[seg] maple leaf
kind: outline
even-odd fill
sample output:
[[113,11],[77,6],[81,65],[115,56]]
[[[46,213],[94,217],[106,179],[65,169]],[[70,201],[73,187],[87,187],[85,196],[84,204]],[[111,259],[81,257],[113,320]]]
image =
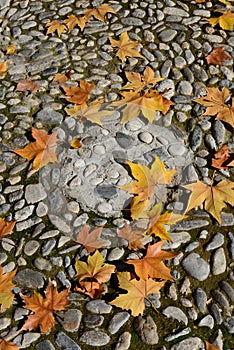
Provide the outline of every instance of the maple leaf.
[[155,159],[150,168],[144,165],[134,163],[130,162],[127,162],[131,170],[132,176],[138,181],[131,182],[122,186],[119,186],[120,189],[127,191],[130,193],[138,195],[138,201],[143,201],[149,198],[153,198],[155,186],[157,184],[168,184],[176,172],[176,170],[166,170],[164,163],[160,159],[159,157],[155,156]]
[[56,30],[59,37],[60,37],[63,31],[67,29],[66,25],[63,25],[65,24],[59,22],[58,20],[54,20],[54,21],[47,23],[45,27],[48,27],[46,34],[47,36],[47,34],[51,34],[55,32]]
[[143,200],[141,201],[138,196],[136,196],[132,198],[131,203],[130,209],[131,211],[131,218],[134,220],[138,220],[136,219],[142,218],[143,213],[145,213],[147,209],[151,206],[152,202],[153,201],[146,199],[148,200]]
[[10,45],[4,50],[6,50],[6,54],[10,55],[15,53],[16,49],[16,45],[12,45],[14,44]]
[[66,113],[74,118],[78,119],[81,121],[87,120],[93,123],[95,123],[101,126],[102,128],[102,123],[100,119],[109,115],[113,114],[113,111],[111,111],[105,110],[105,104],[104,106],[98,101],[93,101],[88,105],[85,103],[78,105],[75,104],[73,108],[65,108]]
[[218,169],[222,169],[226,170],[228,167],[233,166],[234,166],[234,154],[230,154],[230,149],[227,145],[223,145],[220,149],[220,150],[215,153],[213,158],[212,159],[212,166]]
[[91,278],[95,280],[100,283],[101,283],[105,282],[109,280],[111,274],[114,273],[115,267],[114,265],[108,264],[104,264],[104,259],[101,253],[97,250],[96,250],[94,254],[88,256],[88,261],[87,263],[82,261],[76,260],[75,267],[77,273],[75,277],[79,280],[79,282],[87,278]]
[[213,26],[214,26],[217,24],[219,24],[221,28],[225,30],[229,30],[231,31],[233,30],[234,18],[234,13],[231,12],[231,9],[229,9],[220,16],[216,18],[205,19]]
[[7,61],[3,62],[0,62],[0,76],[4,75],[7,71]]
[[106,4],[103,4],[97,8],[91,9],[86,9],[88,10],[84,11],[84,15],[88,17],[92,16],[99,20],[100,21],[105,21],[105,17],[107,13],[111,13],[115,14],[116,12],[110,5]]
[[63,74],[59,73],[55,74],[53,81],[54,82],[64,83],[65,82],[68,80],[70,80],[71,76],[70,71],[67,71],[67,72]]
[[16,91],[30,91],[32,93],[36,92],[40,90],[42,90],[42,86],[34,82],[29,78],[25,79],[23,79],[18,81],[17,86],[15,90]]
[[90,253],[106,244],[108,242],[98,240],[100,237],[103,227],[104,226],[99,227],[88,233],[88,226],[86,225],[85,224],[79,233],[77,234],[76,241],[84,246],[87,250]]
[[161,248],[165,241],[160,241],[156,243],[148,246],[146,256],[141,259],[128,260],[126,264],[130,264],[134,265],[135,271],[138,277],[143,279],[147,279],[148,277],[153,278],[162,278],[168,280],[174,280],[170,273],[170,269],[164,265],[163,260],[168,260],[174,258],[179,254],[176,252],[169,252],[161,250]]
[[19,350],[19,348],[15,343],[8,341],[3,340],[5,339],[0,338],[0,350]]
[[138,47],[139,43],[138,41],[130,41],[130,39],[127,32],[123,32],[120,36],[120,40],[116,40],[112,38],[109,38],[111,45],[113,48],[117,47],[118,49],[116,56],[118,56],[123,63],[125,59],[127,57],[136,57],[145,58],[135,49]]
[[226,7],[231,6],[231,2],[233,2],[234,0],[218,0],[221,2],[227,5],[228,6]]
[[10,307],[12,304],[14,297],[14,295],[11,290],[11,289],[16,285],[12,283],[12,281],[15,275],[16,271],[16,270],[3,274],[2,273],[2,268],[0,264],[0,310],[2,310]]
[[206,341],[205,342],[206,346],[206,350],[221,350],[219,346],[216,346]]
[[40,327],[41,333],[45,333],[49,331],[55,324],[55,320],[53,315],[53,311],[65,310],[68,304],[67,300],[69,289],[64,290],[58,294],[57,288],[52,283],[49,279],[48,285],[45,292],[45,297],[43,298],[40,293],[34,291],[34,294],[31,296],[27,296],[21,295],[22,299],[26,305],[24,307],[34,312],[34,315],[29,315],[28,318],[21,329],[24,330],[31,330]]
[[90,84],[87,82],[83,80],[80,80],[79,82],[79,86],[74,86],[70,88],[63,86],[62,87],[66,94],[66,96],[71,96],[69,97],[65,97],[65,99],[69,102],[76,104],[81,105],[87,101],[89,93],[95,88],[95,84]]
[[214,48],[211,53],[207,56],[205,57],[207,62],[208,63],[210,64],[221,65],[223,61],[231,59],[231,56],[225,51],[225,47],[224,46],[220,46],[215,48]]
[[72,14],[73,15],[69,15],[68,18],[63,21],[67,27],[68,29],[68,33],[69,33],[73,30],[75,26],[79,26],[82,32],[87,22],[89,22],[89,20],[88,16],[76,17],[76,16]]
[[133,230],[131,228],[128,224],[124,224],[126,225],[120,230],[118,228],[117,233],[117,235],[118,237],[126,239],[128,242],[128,248],[131,250],[136,250],[140,248],[145,248],[141,240],[143,238],[144,234],[144,230],[139,229]]
[[221,226],[221,211],[226,206],[225,202],[233,206],[234,204],[234,182],[232,182],[225,180],[220,181],[216,186],[209,186],[198,180],[196,181],[198,182],[187,185],[183,185],[183,187],[193,192],[190,195],[186,211],[187,212],[193,208],[200,205],[205,201],[205,210],[211,214],[218,222]]
[[45,131],[34,128],[32,128],[32,135],[36,142],[31,142],[22,149],[12,151],[28,160],[32,160],[34,158],[32,170],[35,170],[40,168],[51,162],[53,163],[57,161],[57,157],[54,150],[56,146],[57,140],[58,142],[57,136],[57,132],[52,133],[51,135],[47,135]]
[[133,316],[138,316],[139,314],[143,314],[145,307],[144,299],[146,299],[149,294],[157,293],[158,294],[160,290],[164,285],[166,281],[158,282],[153,281],[155,280],[149,279],[145,280],[141,279],[140,280],[134,279],[131,280],[130,273],[128,272],[122,272],[117,274],[119,282],[119,286],[120,288],[128,291],[128,293],[120,295],[115,299],[108,304],[114,305],[123,309],[131,310]]
[[141,93],[135,91],[127,92],[121,92],[120,94],[124,97],[122,100],[113,102],[112,105],[120,108],[122,113],[122,117],[120,122],[121,124],[130,121],[138,116],[142,113],[145,118],[151,123],[152,123],[155,117],[155,111],[161,111],[165,115],[168,111],[171,105],[175,104],[162,96],[159,92],[155,90],[151,90],[150,92],[146,93],[145,92]]
[[[227,123],[234,127],[234,107],[228,105],[224,102],[231,96],[229,89],[225,87],[223,87],[221,91],[217,88],[214,87],[212,88],[207,87],[206,90],[207,95],[200,98],[193,100],[196,102],[207,107],[206,111],[202,114],[205,115],[216,116],[216,118],[214,119],[222,120]],[[234,98],[233,97],[232,102],[234,102]]]
[[165,228],[165,225],[173,225],[177,223],[179,221],[186,218],[187,216],[171,213],[167,211],[164,213],[160,215],[163,209],[162,202],[158,202],[152,209],[152,210],[145,212],[141,217],[146,216],[149,218],[149,224],[147,229],[147,233],[151,235],[153,234],[161,238],[169,241],[172,242],[172,240],[169,234]]
[[82,281],[80,282],[79,283],[80,287],[77,286],[73,289],[77,292],[83,293],[87,295],[92,298],[97,298],[103,293],[104,289],[104,287],[100,283],[93,281]]
[[154,75],[154,71],[148,66],[147,66],[144,71],[143,75],[138,74],[140,73],[132,72],[125,72],[125,74],[127,78],[130,82],[122,87],[122,90],[132,90],[137,91],[137,92],[142,90],[150,85],[154,85],[153,86],[160,81],[164,80],[164,78],[155,78]]
[[9,222],[1,218],[0,219],[0,238],[1,238],[6,235],[11,233],[16,223],[16,221]]

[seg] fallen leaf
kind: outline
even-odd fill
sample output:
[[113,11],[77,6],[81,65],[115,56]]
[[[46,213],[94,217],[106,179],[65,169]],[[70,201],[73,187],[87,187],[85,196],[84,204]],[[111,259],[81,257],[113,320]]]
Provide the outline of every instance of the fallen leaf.
[[6,50],[6,54],[10,55],[15,53],[16,49],[16,45],[12,45],[14,44],[10,45],[4,50]]
[[212,166],[218,169],[223,169],[225,170],[229,167],[227,166],[233,166],[234,164],[234,154],[230,154],[230,149],[227,145],[223,145],[220,149],[220,150],[215,153],[213,158],[212,159]]
[[65,108],[66,113],[76,119],[78,119],[82,122],[87,120],[93,123],[95,123],[101,126],[102,127],[101,117],[102,118],[110,115],[114,113],[113,112],[105,109],[105,104],[104,106],[98,101],[93,101],[88,105],[85,103],[78,105],[75,104],[73,108]]
[[0,218],[0,238],[1,238],[6,235],[10,234],[14,228],[14,227],[16,223],[16,221],[13,221],[9,222],[5,220],[2,218]]
[[56,30],[59,37],[60,37],[63,31],[67,29],[66,25],[62,23],[61,24],[58,20],[54,20],[54,21],[47,23],[45,27],[47,27],[48,28],[46,34],[47,36],[47,34],[51,34],[55,32]]
[[5,341],[4,339],[0,338],[0,350],[19,350],[19,347],[14,343],[10,341]]
[[160,215],[163,209],[162,202],[158,202],[150,211],[146,211],[144,215],[141,216],[147,216],[149,219],[149,224],[147,229],[147,233],[151,235],[154,234],[154,235],[159,237],[164,240],[168,240],[168,241],[172,242],[172,240],[170,236],[165,227],[165,225],[173,225],[182,220],[183,219],[187,218],[187,216],[176,214],[167,211],[164,213]]
[[206,61],[210,64],[220,65],[226,60],[232,59],[231,58],[231,56],[225,51],[225,47],[224,46],[220,46],[215,48],[214,48],[211,53],[207,56],[206,57]]
[[4,75],[7,71],[7,61],[3,62],[0,62],[0,76]]
[[160,290],[164,285],[165,281],[160,282],[156,282],[151,279],[143,280],[131,279],[129,272],[121,272],[117,274],[119,282],[119,288],[127,290],[127,294],[122,294],[108,304],[114,305],[123,309],[127,310],[131,310],[133,316],[138,316],[139,314],[143,314],[145,307],[144,299],[147,299],[147,295],[155,293],[158,294]]
[[70,80],[71,76],[70,71],[67,71],[67,72],[63,74],[59,73],[55,74],[53,81],[54,82],[64,83],[65,82],[69,80]]
[[73,15],[69,15],[68,18],[63,21],[64,22],[68,29],[68,33],[70,33],[75,27],[76,26],[80,27],[80,28],[83,32],[83,30],[87,22],[89,22],[89,20],[88,16],[86,16],[76,17],[76,16],[72,14]]
[[86,9],[88,10],[84,11],[84,15],[88,17],[92,16],[99,20],[104,22],[105,21],[105,17],[107,13],[111,13],[115,14],[116,12],[110,5],[106,4],[102,4],[102,5],[96,8],[90,9]]
[[80,80],[79,82],[79,86],[74,86],[70,88],[63,86],[62,87],[66,94],[66,96],[71,96],[69,97],[65,97],[65,99],[69,102],[80,105],[85,104],[83,103],[87,102],[89,93],[95,88],[95,84],[90,84],[87,82],[83,80]]
[[113,48],[117,47],[118,49],[116,56],[119,57],[122,62],[124,62],[125,58],[128,57],[136,57],[145,58],[135,49],[138,47],[139,43],[138,41],[130,41],[130,39],[127,32],[123,32],[120,36],[120,40],[116,40],[112,38],[109,38],[111,45]]
[[231,9],[229,9],[220,16],[216,18],[205,19],[213,26],[214,26],[217,24],[219,24],[222,29],[231,31],[233,30],[234,18],[234,13],[231,12]]
[[196,181],[198,182],[187,185],[183,185],[183,187],[192,192],[189,199],[186,211],[187,212],[193,208],[200,205],[205,201],[205,210],[211,214],[218,222],[221,226],[221,213],[222,209],[226,207],[225,202],[233,206],[234,204],[234,182],[232,182],[225,180],[220,181],[216,186],[209,186],[198,180]]
[[2,273],[2,267],[0,264],[0,310],[6,309],[11,307],[14,297],[14,295],[11,290],[11,289],[16,285],[12,283],[12,281],[15,275],[16,271],[16,270],[3,274]]
[[108,264],[104,264],[104,259],[101,253],[97,250],[96,250],[94,254],[88,256],[88,260],[87,263],[79,260],[76,260],[75,267],[77,273],[75,277],[80,281],[78,282],[82,281],[87,278],[95,280],[99,283],[107,282],[110,278],[110,274],[114,273],[115,267],[114,265]]
[[105,241],[100,241],[99,238],[100,238],[103,227],[103,226],[97,228],[88,233],[88,226],[86,225],[85,224],[79,233],[77,234],[76,241],[81,244],[86,248],[89,253],[91,253],[97,249],[100,248],[108,242]]
[[24,330],[29,330],[36,329],[40,326],[41,333],[45,333],[49,331],[55,324],[55,320],[53,315],[53,311],[65,310],[68,304],[67,300],[69,289],[64,290],[58,294],[57,288],[52,283],[49,279],[48,285],[45,292],[45,297],[42,297],[41,294],[35,291],[32,296],[28,296],[20,295],[26,306],[23,307],[34,312],[34,314],[28,316],[28,318],[21,329]]
[[55,152],[56,144],[58,141],[57,136],[57,132],[52,133],[51,135],[47,135],[45,131],[34,128],[32,128],[32,135],[36,142],[31,142],[22,149],[17,150],[13,150],[15,153],[28,160],[32,160],[34,158],[32,170],[40,169],[42,167],[51,162],[53,163],[57,161],[57,157]]
[[140,73],[132,72],[125,72],[125,74],[127,78],[130,83],[127,84],[122,87],[122,90],[133,90],[137,92],[142,90],[150,85],[154,86],[157,83],[165,79],[163,78],[155,78],[154,75],[154,71],[148,66],[147,66],[144,71],[143,75],[138,74]]
[[134,265],[135,271],[138,277],[142,279],[155,278],[162,278],[168,280],[174,280],[170,273],[172,271],[164,265],[163,260],[168,260],[175,257],[180,253],[174,252],[169,252],[161,250],[161,248],[165,241],[160,241],[152,245],[149,245],[147,249],[146,256],[141,259],[128,260],[126,264],[130,264]]
[[82,143],[80,138],[73,138],[70,142],[70,146],[75,149],[77,149],[81,147],[82,147]]
[[128,242],[128,247],[130,250],[134,250],[141,249],[145,248],[141,240],[144,236],[144,234],[145,230],[138,229],[134,230],[127,224],[125,224],[125,226],[120,230],[119,228],[117,231],[117,235],[118,237],[126,239]]
[[[223,87],[221,91],[220,92],[219,88],[214,87],[208,88],[210,87],[206,87],[206,96],[193,100],[194,101],[202,105],[207,107],[205,113],[204,111],[203,115],[216,116],[215,120],[216,119],[221,120],[229,124],[233,127],[234,127],[234,107],[227,104],[226,105],[226,100],[231,96],[230,92],[227,87]],[[232,102],[234,102],[234,98],[233,97]]]
[[221,350],[219,346],[216,346],[206,341],[205,342],[206,346],[206,350]]
[[138,220],[136,219],[142,218],[142,216],[148,209],[151,205],[152,204],[152,200],[146,200],[140,201],[138,197],[139,196],[136,196],[132,198],[131,203],[130,209],[131,211],[131,218],[134,220]]
[[76,286],[74,289],[74,291],[81,293],[83,293],[94,299],[99,297],[103,292],[104,291],[104,287],[100,283],[93,281],[82,281],[80,282],[79,283],[80,287]]
[[42,86],[34,82],[29,78],[25,79],[23,79],[18,81],[15,91],[30,91],[32,93],[36,92],[40,90],[42,90]]

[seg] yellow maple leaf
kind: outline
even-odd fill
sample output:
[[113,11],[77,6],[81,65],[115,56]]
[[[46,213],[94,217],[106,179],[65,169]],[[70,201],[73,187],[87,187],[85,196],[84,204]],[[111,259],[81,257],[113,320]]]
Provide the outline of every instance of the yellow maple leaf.
[[86,9],[88,10],[84,11],[84,15],[88,17],[92,16],[99,20],[104,22],[105,21],[105,17],[107,13],[113,13],[115,14],[116,12],[110,5],[106,4],[102,4],[102,5],[96,8],[90,9]]
[[3,62],[0,62],[0,76],[4,75],[7,71],[7,61]]
[[[209,88],[207,87],[206,89],[207,95],[200,98],[193,100],[196,102],[207,107],[206,111],[202,114],[204,115],[208,115],[212,116],[216,115],[216,119],[222,120],[227,123],[234,127],[234,106],[230,106],[231,105],[226,104],[226,100],[231,96],[230,92],[227,87],[223,87],[221,91],[217,88]],[[234,105],[234,97],[232,100],[233,105]]]
[[125,59],[127,57],[136,57],[145,58],[135,49],[138,47],[139,43],[138,41],[130,41],[130,39],[127,32],[123,32],[120,36],[120,40],[116,40],[112,38],[109,38],[111,45],[113,48],[117,47],[118,49],[116,56],[118,56],[123,63]]
[[2,310],[10,307],[12,304],[14,297],[14,295],[11,290],[11,289],[16,285],[12,283],[12,281],[15,275],[16,271],[16,270],[3,274],[2,273],[2,268],[0,264],[0,310]]
[[234,13],[231,12],[231,9],[229,9],[220,16],[216,18],[205,19],[213,26],[217,24],[219,24],[221,28],[225,30],[229,30],[231,31],[233,30],[234,20]]
[[127,310],[131,310],[133,316],[138,316],[139,314],[143,314],[145,307],[144,299],[147,300],[147,296],[154,293],[158,294],[160,290],[164,285],[165,281],[160,282],[156,282],[152,279],[143,280],[143,279],[138,280],[136,279],[131,279],[129,272],[121,272],[117,274],[119,282],[119,286],[120,288],[128,291],[127,294],[122,294],[108,304],[114,305],[123,309]]
[[16,50],[16,45],[12,45],[14,44],[10,45],[4,50],[6,50],[6,54],[10,54],[8,55],[13,54],[14,54]]
[[59,37],[60,37],[63,31],[67,29],[66,25],[63,25],[65,24],[59,22],[58,20],[54,20],[54,21],[47,23],[45,27],[48,27],[46,34],[51,34],[55,32],[56,30]]
[[204,208],[208,212],[217,220],[221,226],[221,213],[222,209],[226,207],[226,203],[227,203],[233,206],[234,204],[234,182],[232,182],[225,180],[220,181],[216,186],[209,186],[198,180],[196,181],[198,182],[187,185],[182,186],[192,192],[189,199],[186,211],[187,212],[193,208],[200,205],[205,202]]
[[76,16],[72,14],[73,15],[69,15],[68,18],[63,21],[63,23],[67,26],[68,30],[68,34],[69,33],[74,29],[75,26],[81,27],[79,28],[83,31],[84,28],[87,22],[89,22],[89,20],[88,16],[86,16],[76,17]]
[[122,87],[122,90],[132,90],[137,91],[137,92],[142,90],[150,85],[154,85],[160,81],[164,80],[164,78],[155,78],[154,75],[154,71],[148,66],[147,66],[144,71],[143,75],[138,74],[140,73],[132,72],[125,72],[125,74],[130,83],[127,84]]

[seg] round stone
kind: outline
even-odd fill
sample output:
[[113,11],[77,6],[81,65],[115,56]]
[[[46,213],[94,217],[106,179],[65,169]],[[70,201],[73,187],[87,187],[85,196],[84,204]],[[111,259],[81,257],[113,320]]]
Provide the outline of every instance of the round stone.
[[82,342],[83,342],[88,345],[95,346],[103,346],[109,343],[110,339],[110,338],[107,334],[102,331],[98,330],[90,330],[92,331],[87,331],[83,333],[79,340]]
[[28,242],[25,245],[24,249],[24,253],[28,256],[30,256],[34,254],[38,249],[40,245],[38,241],[34,240],[32,240]]
[[183,80],[181,81],[180,81],[177,87],[177,92],[182,95],[192,95],[193,89],[193,88],[190,82]]
[[104,203],[100,203],[97,207],[97,209],[100,213],[104,214],[109,213],[112,209],[112,208],[111,204],[103,202]]
[[186,148],[183,144],[177,143],[178,144],[173,144],[168,147],[168,152],[173,156],[180,156],[184,154],[186,150]]
[[153,136],[148,132],[143,132],[138,135],[138,136],[140,140],[141,141],[147,144],[150,144],[153,140]]
[[209,264],[196,253],[192,253],[182,260],[182,266],[188,274],[189,274],[196,279],[200,281],[201,281],[205,280],[208,276],[210,272],[210,268]]

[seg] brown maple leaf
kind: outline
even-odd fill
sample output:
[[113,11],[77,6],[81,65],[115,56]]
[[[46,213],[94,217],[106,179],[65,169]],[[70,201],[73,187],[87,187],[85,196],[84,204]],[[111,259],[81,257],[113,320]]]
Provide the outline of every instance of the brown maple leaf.
[[117,235],[118,237],[126,239],[128,242],[128,248],[131,250],[136,250],[141,248],[145,248],[141,240],[144,236],[144,234],[145,230],[140,229],[132,230],[132,229],[128,224],[124,224],[126,225],[120,230],[119,228],[117,231]]
[[32,170],[38,169],[44,166],[50,162],[57,162],[57,157],[55,151],[56,145],[58,141],[57,136],[57,132],[52,133],[51,135],[47,135],[45,131],[34,128],[32,128],[32,135],[36,142],[31,142],[22,149],[12,151],[28,160],[32,160],[34,158]]
[[51,34],[55,32],[56,30],[59,37],[60,37],[63,31],[67,29],[66,25],[62,23],[61,24],[58,20],[54,20],[54,21],[47,23],[45,27],[47,27],[48,28],[46,34],[47,36],[47,34]]
[[231,59],[231,56],[225,51],[225,47],[224,46],[220,46],[215,48],[214,48],[211,53],[207,56],[206,55],[206,59],[207,63],[212,64],[218,65],[222,65],[222,61],[223,63],[226,59],[227,60]]
[[103,227],[104,226],[99,227],[88,233],[88,226],[86,225],[85,224],[79,233],[77,234],[76,241],[81,244],[86,248],[89,253],[91,253],[97,249],[100,248],[108,242],[105,241],[100,241],[99,238],[100,238]]
[[227,145],[223,145],[214,155],[214,156],[212,159],[212,166],[218,169],[224,169],[224,170],[228,169],[228,167],[234,166],[234,154],[230,154],[230,149]]
[[119,287],[122,289],[127,290],[127,294],[122,294],[108,304],[114,305],[123,309],[127,310],[131,310],[133,316],[138,316],[139,314],[143,314],[145,308],[145,304],[144,299],[148,300],[147,296],[154,293],[158,294],[160,290],[164,285],[165,281],[160,282],[156,282],[152,279],[143,280],[143,279],[138,280],[136,279],[131,279],[131,276],[129,272],[121,272],[117,274],[119,282]]
[[0,264],[0,310],[2,310],[11,307],[14,297],[14,295],[11,290],[11,289],[16,285],[12,283],[12,281],[15,275],[16,271],[16,270],[3,274],[2,273],[2,268]]
[[65,82],[69,80],[70,80],[71,77],[70,70],[68,71],[67,72],[62,74],[60,73],[55,74],[53,81],[54,82],[64,83]]
[[157,83],[165,79],[163,78],[155,78],[154,75],[154,71],[148,66],[147,66],[144,71],[143,75],[138,74],[140,73],[132,72],[125,72],[125,74],[127,78],[130,83],[127,84],[122,87],[122,90],[132,90],[137,91],[137,92],[142,90],[150,85],[154,86]]
[[79,105],[81,105],[87,102],[89,94],[95,87],[95,84],[90,84],[87,82],[83,80],[80,80],[79,82],[79,86],[74,86],[70,88],[65,87],[67,86],[62,86],[62,87],[66,94],[66,96],[71,96],[69,97],[65,97],[65,99],[69,102]]
[[4,75],[7,71],[7,61],[3,62],[0,62],[0,76]]
[[16,221],[9,222],[5,220],[2,218],[0,218],[0,238],[1,238],[6,235],[11,233],[16,223]]
[[3,340],[5,339],[0,338],[0,350],[19,350],[19,348],[14,342]]
[[32,93],[36,92],[40,90],[42,90],[42,86],[34,82],[29,78],[25,79],[23,79],[18,81],[15,91],[30,91]]
[[[211,88],[207,87],[206,90],[207,95],[197,99],[193,100],[202,105],[207,107],[206,110],[203,114],[203,115],[216,116],[215,120],[216,119],[221,120],[229,124],[233,127],[234,127],[234,107],[227,104],[226,105],[226,100],[231,96],[230,92],[227,87],[223,87],[221,91],[217,88],[215,87]],[[234,104],[234,97],[232,100],[232,104]]]
[[226,207],[225,202],[233,206],[234,204],[234,182],[230,182],[225,179],[221,181],[215,186],[209,186],[198,180],[194,183],[187,185],[182,186],[192,192],[189,199],[186,211],[187,212],[193,208],[200,205],[205,202],[204,208],[208,212],[217,220],[221,226],[221,213],[222,209]]
[[88,17],[92,16],[99,20],[100,21],[105,21],[105,17],[107,13],[111,13],[115,14],[116,12],[110,5],[106,4],[102,4],[102,5],[96,8],[90,9],[88,9],[84,11],[84,15]]
[[63,21],[67,27],[68,29],[68,33],[70,33],[77,25],[83,31],[87,22],[89,22],[89,17],[85,15],[85,16],[78,17],[72,14],[73,15],[69,15],[68,18]]
[[120,40],[119,41],[112,38],[109,38],[111,45],[113,48],[117,47],[118,49],[116,56],[119,57],[122,62],[124,62],[125,58],[128,57],[136,57],[145,58],[135,49],[138,47],[139,43],[138,41],[130,41],[130,39],[127,32],[123,32],[120,36]]
[[164,265],[163,260],[168,260],[174,258],[179,254],[176,252],[169,252],[161,250],[161,248],[165,241],[161,241],[148,246],[146,256],[141,259],[128,260],[126,264],[130,264],[134,265],[135,271],[138,277],[143,279],[154,278],[162,278],[168,280],[174,280],[170,273],[172,271]]
[[76,286],[74,289],[74,291],[81,293],[83,293],[94,299],[99,297],[104,291],[104,287],[100,283],[93,281],[80,281],[79,283],[80,287]]
[[49,279],[48,285],[45,292],[45,297],[42,297],[40,293],[34,291],[34,294],[31,296],[25,296],[21,294],[22,299],[26,305],[24,307],[34,312],[34,314],[28,316],[28,318],[21,329],[24,330],[29,330],[36,329],[40,326],[41,333],[45,333],[49,331],[55,324],[55,320],[53,315],[53,311],[65,310],[68,304],[67,300],[69,289],[67,289],[59,293],[58,294],[57,288],[52,283]]

